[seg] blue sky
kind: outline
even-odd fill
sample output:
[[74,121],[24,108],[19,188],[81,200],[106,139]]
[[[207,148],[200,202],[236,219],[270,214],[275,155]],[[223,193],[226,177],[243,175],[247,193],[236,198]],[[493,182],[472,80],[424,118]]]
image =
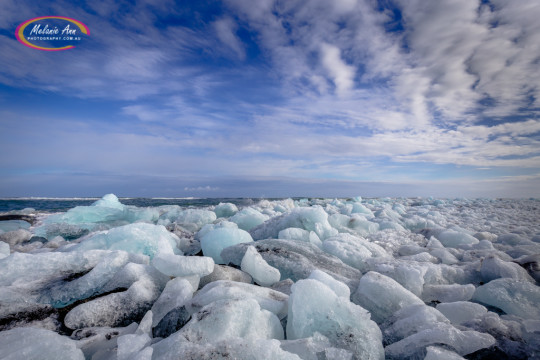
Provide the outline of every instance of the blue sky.
[[[114,1],[49,1],[0,0],[0,196],[98,196],[112,191],[120,196],[280,197],[285,196],[361,196],[540,197],[540,33],[540,5],[539,1],[405,0],[338,0],[286,1],[264,0],[187,1],[162,0]],[[49,53],[24,46],[14,38],[16,26],[31,18],[49,15],[65,16],[79,20],[89,27],[91,36],[74,49]]]

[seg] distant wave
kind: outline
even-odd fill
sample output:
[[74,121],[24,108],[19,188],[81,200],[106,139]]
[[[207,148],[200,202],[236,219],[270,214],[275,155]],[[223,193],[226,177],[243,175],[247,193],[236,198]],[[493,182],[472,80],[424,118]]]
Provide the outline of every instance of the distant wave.
[[203,198],[193,197],[153,197],[150,199],[157,200],[192,200],[201,199]]

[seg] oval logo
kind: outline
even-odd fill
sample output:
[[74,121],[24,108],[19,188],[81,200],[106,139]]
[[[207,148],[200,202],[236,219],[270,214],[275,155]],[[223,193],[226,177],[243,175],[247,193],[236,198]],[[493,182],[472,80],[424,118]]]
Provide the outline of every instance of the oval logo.
[[44,16],[34,18],[21,23],[17,28],[15,33],[17,40],[26,46],[35,49],[46,51],[59,51],[71,49],[80,43],[84,37],[90,34],[88,27],[81,22],[71,18],[59,16]]

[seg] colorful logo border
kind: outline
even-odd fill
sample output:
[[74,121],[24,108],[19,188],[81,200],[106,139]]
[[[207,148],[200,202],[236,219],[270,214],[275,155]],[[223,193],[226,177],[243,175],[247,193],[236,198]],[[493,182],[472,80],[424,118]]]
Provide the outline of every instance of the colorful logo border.
[[22,23],[17,27],[15,34],[18,41],[24,45],[28,47],[40,50],[47,51],[61,51],[71,49],[75,47],[74,45],[70,45],[62,47],[56,48],[50,48],[38,46],[31,43],[24,37],[24,31],[26,27],[32,23],[40,20],[49,19],[56,19],[65,20],[77,25],[81,32],[87,35],[90,35],[90,31],[86,25],[79,21],[68,17],[56,16],[45,16],[33,18]]

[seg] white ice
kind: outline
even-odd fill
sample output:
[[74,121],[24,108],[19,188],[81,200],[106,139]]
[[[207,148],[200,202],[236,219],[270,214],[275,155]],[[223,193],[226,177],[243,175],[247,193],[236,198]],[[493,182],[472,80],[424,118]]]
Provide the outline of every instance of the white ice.
[[252,276],[253,280],[259,285],[268,287],[275,283],[279,281],[281,276],[279,270],[269,265],[262,257],[257,251],[255,247],[249,246],[246,251],[244,256],[241,262],[241,269]]

